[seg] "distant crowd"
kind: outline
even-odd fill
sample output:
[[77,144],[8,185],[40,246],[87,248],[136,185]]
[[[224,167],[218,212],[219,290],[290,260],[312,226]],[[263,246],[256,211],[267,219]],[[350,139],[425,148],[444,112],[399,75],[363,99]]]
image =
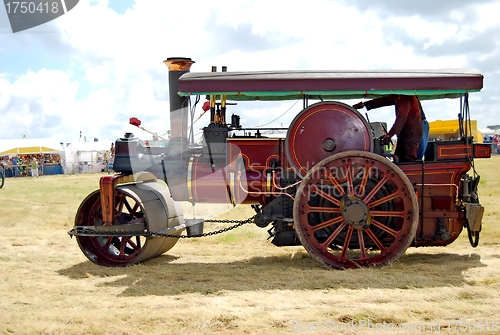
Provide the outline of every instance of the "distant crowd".
[[59,155],[41,154],[25,154],[27,155],[6,156],[0,157],[0,168],[3,172],[5,177],[16,177],[37,176],[45,174],[54,174],[52,173],[46,173],[46,170],[51,168],[61,166],[61,159]]
[[491,143],[492,149],[492,154],[500,154],[500,139],[498,135],[498,134],[495,133],[494,135],[485,136],[483,139],[483,142],[486,143]]

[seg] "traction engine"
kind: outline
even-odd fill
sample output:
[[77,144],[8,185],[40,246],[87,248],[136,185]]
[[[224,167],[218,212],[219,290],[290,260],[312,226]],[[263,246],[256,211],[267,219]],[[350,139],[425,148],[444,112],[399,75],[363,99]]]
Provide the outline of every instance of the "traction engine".
[[[472,247],[477,246],[484,208],[480,205],[477,190],[480,179],[474,169],[474,158],[488,158],[492,154],[489,146],[473,142],[468,130],[468,93],[482,89],[482,74],[466,72],[365,72],[313,71],[261,72],[223,72],[190,73],[192,60],[188,58],[170,58],[165,61],[169,71],[170,115],[171,134],[167,147],[149,146],[129,133],[115,142],[114,175],[101,177],[99,189],[87,196],[77,211],[75,225],[69,234],[76,237],[79,247],[88,259],[97,264],[107,266],[126,266],[160,255],[172,248],[181,236],[196,237],[207,235],[202,233],[203,219],[185,219],[179,201],[242,204],[252,205],[256,215],[236,225],[252,222],[259,227],[268,229],[272,243],[278,246],[302,245],[316,260],[327,267],[341,269],[383,265],[395,260],[410,246],[444,246],[453,242],[466,227]],[[462,135],[460,140],[428,143],[425,160],[401,163],[389,153],[379,138],[385,133],[380,123],[370,123],[355,108],[336,100],[378,97],[388,93],[407,94],[411,91],[422,99],[460,97]],[[228,101],[263,100],[283,100],[302,99],[305,108],[293,118],[284,138],[265,137],[262,128],[243,128],[238,114],[226,119]],[[199,99],[192,105],[191,96],[207,96],[211,122],[203,128],[203,144],[195,144],[189,131],[193,126],[193,112]]]

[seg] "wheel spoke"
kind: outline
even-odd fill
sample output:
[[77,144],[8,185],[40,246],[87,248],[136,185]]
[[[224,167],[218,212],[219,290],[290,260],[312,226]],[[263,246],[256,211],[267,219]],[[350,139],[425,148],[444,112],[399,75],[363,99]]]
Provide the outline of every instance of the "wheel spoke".
[[367,256],[365,248],[365,246],[363,232],[362,230],[358,230],[358,239],[360,254],[360,259],[366,258]]
[[123,239],[125,243],[125,244],[129,244],[132,249],[133,249],[135,253],[136,252],[141,249],[129,238],[131,237],[125,237],[124,235]]
[[120,240],[120,256],[125,256],[125,248],[126,244],[123,236]]
[[327,239],[324,243],[321,244],[325,246],[326,247],[328,247],[333,241],[340,233],[346,226],[347,224],[346,222],[342,222],[337,228]]
[[382,243],[376,236],[370,228],[366,230],[366,232],[369,237],[375,244],[379,249],[380,250],[382,251],[386,249],[383,245]]
[[108,236],[105,243],[104,242],[103,248],[104,250],[108,250],[114,237],[110,236]]
[[368,203],[375,195],[384,185],[389,179],[385,174],[384,176],[370,192],[363,200],[366,203]]
[[[315,190],[316,194],[325,199],[338,206],[340,206],[340,201],[333,197],[329,194],[323,191],[316,186]],[[343,189],[342,190],[343,192]]]
[[394,192],[394,193],[376,200],[367,204],[369,208],[372,208],[387,202],[392,200],[400,196],[399,192]]
[[340,213],[340,208],[326,207],[309,207],[309,208],[307,212],[328,213]]
[[350,164],[346,164],[345,167],[346,175],[347,193],[349,195],[354,195],[353,176],[352,165]]
[[135,204],[136,206],[134,206],[135,209],[134,211],[132,208],[129,203],[127,199],[124,199],[124,202],[123,202],[128,211],[128,212],[132,217],[135,213],[135,211],[136,209],[137,211],[137,203]]
[[390,234],[395,237],[396,236],[398,232],[378,221],[372,218],[372,222],[371,224],[384,231]]
[[123,212],[124,203],[125,199],[124,195],[120,195],[118,204],[117,205],[116,215],[118,216],[122,214]]
[[328,220],[312,227],[313,231],[317,231],[325,228],[339,223],[343,221],[343,217],[341,216]]
[[344,197],[345,193],[344,188],[343,188],[332,174],[331,171],[330,172],[327,176],[328,180],[330,180],[330,181],[333,185],[339,194],[341,198],[343,195]]
[[346,258],[349,246],[352,236],[353,230],[354,230],[350,225],[348,228],[344,242],[340,256],[342,258]]
[[135,204],[130,214],[133,215],[135,215],[138,209],[140,208],[139,203],[135,203]]
[[362,176],[361,182],[358,189],[358,192],[356,192],[356,195],[361,198],[362,198],[365,193],[366,189],[367,182],[368,182],[371,170],[368,166],[365,165],[363,168],[363,178]]

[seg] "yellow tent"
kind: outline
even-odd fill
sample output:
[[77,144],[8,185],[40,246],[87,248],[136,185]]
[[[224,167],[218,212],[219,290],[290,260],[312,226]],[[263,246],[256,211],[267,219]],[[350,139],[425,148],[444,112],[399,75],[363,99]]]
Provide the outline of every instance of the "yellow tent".
[[[429,123],[430,128],[429,135],[429,140],[434,140],[438,138],[438,136],[442,140],[448,140],[451,138],[457,139],[460,135],[460,129],[458,119],[454,120],[437,120]],[[482,133],[477,129],[477,120],[470,120],[470,128],[471,134],[476,142],[481,143],[483,142],[483,138]],[[469,124],[466,125],[469,126]]]
[[10,155],[29,154],[52,153],[56,153],[61,151],[62,150],[57,150],[41,146],[33,146],[31,147],[20,147],[14,148],[0,152],[0,155]]
[[47,139],[21,139],[19,140],[0,140],[0,156],[10,155],[11,156],[26,154],[33,154],[56,153],[60,153],[64,151],[60,143],[53,140]]

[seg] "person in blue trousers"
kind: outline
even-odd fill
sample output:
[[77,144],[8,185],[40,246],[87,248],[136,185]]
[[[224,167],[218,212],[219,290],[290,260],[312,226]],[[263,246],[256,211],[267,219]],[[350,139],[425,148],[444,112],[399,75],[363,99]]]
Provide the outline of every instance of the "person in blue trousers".
[[430,127],[425,115],[424,111],[420,102],[420,100],[418,100],[420,107],[420,115],[422,123],[422,137],[419,143],[419,145],[417,151],[417,160],[422,160],[424,157],[428,141]]
[[12,160],[13,168],[14,172],[14,176],[17,177],[21,176],[20,175],[20,171],[18,166],[18,162],[16,157],[13,157]]

